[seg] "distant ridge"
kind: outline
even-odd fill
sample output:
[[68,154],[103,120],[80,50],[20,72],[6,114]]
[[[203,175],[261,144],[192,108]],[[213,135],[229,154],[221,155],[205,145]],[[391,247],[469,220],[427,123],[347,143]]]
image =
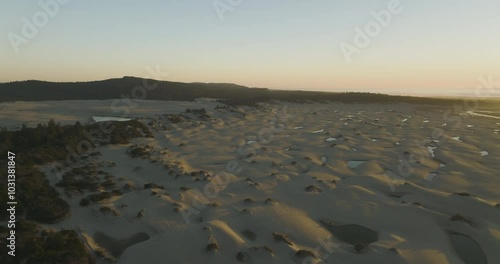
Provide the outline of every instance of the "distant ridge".
[[95,100],[118,99],[124,96],[131,96],[134,87],[143,87],[145,81],[149,84],[157,83],[157,88],[147,91],[145,100],[158,100],[191,101],[197,98],[215,98],[224,100],[228,104],[244,104],[248,105],[271,100],[282,100],[298,102],[313,101],[333,101],[349,103],[394,103],[398,102],[436,104],[457,102],[458,99],[411,97],[407,96],[395,96],[382,94],[360,93],[335,93],[329,92],[272,90],[265,88],[251,88],[235,84],[227,83],[188,83],[165,81],[159,81],[128,76],[121,78],[83,82],[51,82],[35,80],[8,82],[10,83],[0,83],[0,102],[19,101],[75,100]]

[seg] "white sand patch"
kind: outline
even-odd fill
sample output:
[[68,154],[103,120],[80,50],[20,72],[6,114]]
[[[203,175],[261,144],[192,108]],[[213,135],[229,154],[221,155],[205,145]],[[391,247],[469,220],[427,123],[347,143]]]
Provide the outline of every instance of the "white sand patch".
[[125,118],[115,117],[97,116],[93,116],[92,115],[91,120],[92,123],[96,122],[105,122],[112,121],[123,122],[133,120],[130,118]]
[[430,172],[426,178],[427,181],[431,181],[435,178],[434,177],[438,176],[438,173],[432,172],[431,173]]
[[352,169],[359,167],[360,165],[366,163],[364,162],[368,162],[365,160],[349,160],[351,161],[347,161],[348,167]]
[[435,147],[427,146],[427,148],[431,156],[431,157],[435,157],[436,156],[435,153],[435,149],[437,149],[437,147]]

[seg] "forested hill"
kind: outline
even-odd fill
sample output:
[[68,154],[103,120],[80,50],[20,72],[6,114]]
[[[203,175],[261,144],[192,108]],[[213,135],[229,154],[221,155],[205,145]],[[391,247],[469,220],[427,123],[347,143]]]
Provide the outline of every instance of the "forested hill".
[[[123,77],[123,78],[86,82],[49,82],[33,80],[6,83],[0,84],[0,101],[33,101],[56,100],[79,100],[96,99],[100,100],[121,98],[122,95],[126,95],[131,96],[134,87],[144,87],[144,89],[136,89],[136,96],[143,97],[142,91],[147,91],[146,95],[146,99],[153,100],[191,100],[201,97],[214,97],[221,96],[231,98],[236,94],[239,96],[247,96],[252,92],[249,88],[232,84],[181,83],[177,82],[158,81],[132,77]],[[155,85],[156,89],[145,89],[149,85]]]
[[[187,83],[163,81],[158,81],[133,77],[123,77],[123,78],[86,82],[49,82],[32,80],[6,83],[0,83],[0,102],[15,101],[75,100],[98,100],[122,98],[122,96],[131,96],[134,90],[136,98],[145,95],[147,100],[172,100],[189,101],[202,97],[224,99],[230,104],[251,104],[271,100],[283,100],[301,102],[308,100],[317,101],[335,101],[349,103],[367,103],[371,102],[394,103],[398,102],[436,104],[447,104],[458,102],[458,99],[437,99],[403,96],[393,96],[381,94],[363,93],[340,93],[305,91],[281,91],[262,88],[250,88],[234,84],[202,83]],[[134,87],[145,87],[152,84],[157,84],[156,88],[148,90]],[[140,91],[147,91],[146,95]]]

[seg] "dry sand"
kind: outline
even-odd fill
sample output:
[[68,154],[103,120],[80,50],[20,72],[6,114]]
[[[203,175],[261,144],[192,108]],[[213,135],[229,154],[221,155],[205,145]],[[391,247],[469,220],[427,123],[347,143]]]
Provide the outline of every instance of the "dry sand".
[[[94,149],[103,155],[81,160],[115,176],[120,189],[128,183],[129,187],[122,196],[87,207],[77,205],[84,195],[73,194],[69,196],[59,189],[72,207],[72,217],[51,226],[59,228],[74,228],[87,238],[89,247],[103,247],[121,263],[401,263],[500,263],[500,156],[498,131],[500,125],[496,119],[476,116],[444,116],[443,112],[452,108],[408,105],[316,103],[303,104],[285,103],[262,104],[259,108],[213,109],[217,104],[208,100],[195,102],[158,102],[144,101],[130,114],[149,124],[155,139],[135,139],[133,145],[148,146],[149,155],[145,158],[131,158],[126,152],[130,145],[101,146]],[[48,116],[65,121],[85,120],[92,115],[110,115],[109,101],[0,104],[11,112],[2,112],[1,121],[16,125],[16,112],[42,120]],[[191,114],[192,120],[173,124],[160,114],[179,114],[187,108],[206,108],[211,118],[204,121]],[[57,174],[48,165],[44,169],[52,185],[58,181]],[[154,183],[165,188],[144,189],[146,183]],[[100,212],[101,205],[111,207],[116,213]],[[441,129],[445,133],[437,137],[436,129]]]

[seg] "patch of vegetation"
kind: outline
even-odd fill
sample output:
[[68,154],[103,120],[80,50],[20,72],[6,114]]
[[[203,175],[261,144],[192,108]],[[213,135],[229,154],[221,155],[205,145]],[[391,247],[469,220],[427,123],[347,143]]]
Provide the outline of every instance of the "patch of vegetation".
[[118,211],[117,211],[114,209],[110,207],[106,206],[101,206],[99,209],[101,213],[106,214],[114,214],[112,215],[117,216],[119,215]]
[[220,251],[220,247],[218,243],[216,242],[211,242],[213,243],[209,243],[206,247],[206,251]]
[[245,198],[244,201],[246,203],[255,203],[255,200],[251,198]]
[[318,187],[314,185],[309,185],[311,186],[308,186],[304,189],[308,192],[314,192],[319,193],[317,192],[322,192],[322,190]]
[[149,147],[145,146],[143,147],[134,145],[134,146],[129,147],[129,148],[127,151],[128,155],[133,158],[148,158],[151,156],[150,151],[151,153],[151,149]]
[[454,195],[457,195],[467,197],[475,197],[475,196],[469,193],[465,192],[457,192],[459,193],[454,193]]
[[184,121],[184,118],[183,117],[179,115],[167,114],[166,116],[169,121],[173,123],[180,123]]
[[366,253],[369,249],[369,245],[362,243],[358,243],[354,245],[354,251],[359,254],[363,254]]
[[105,200],[110,199],[113,197],[122,195],[122,192],[118,190],[114,190],[110,192],[103,192],[96,194],[91,194],[81,200],[80,203],[81,206],[87,206],[91,204],[98,203]]
[[246,258],[244,254],[242,253],[244,252],[238,252],[236,258],[237,260],[241,262],[245,262]]
[[[236,84],[216,83],[185,83],[151,80],[127,76],[128,77],[100,81],[68,83],[60,83],[37,81],[21,81],[0,84],[0,101],[33,101],[56,100],[100,100],[121,98],[121,94],[128,94],[135,86],[143,86],[144,81],[157,84],[157,88],[148,92],[148,99],[171,101],[192,101],[198,98],[221,98],[219,102],[229,105],[237,106],[244,105],[256,105],[260,102],[268,102],[272,100],[279,100],[293,102],[326,102],[330,101],[348,103],[404,103],[427,104],[447,106],[455,104],[462,104],[462,99],[434,98],[416,97],[354,92],[337,93],[329,92],[272,90],[263,88],[250,88]],[[481,99],[479,102],[482,108],[492,107],[497,108],[498,100],[488,99]]]
[[460,214],[455,214],[449,219],[452,221],[459,221],[464,222],[468,224],[472,227],[476,227],[477,225],[472,219],[464,216]]
[[39,264],[64,264],[68,263],[81,264],[91,264],[95,263],[88,251],[78,237],[77,233],[72,230],[64,230],[56,231],[44,230],[34,223],[21,220],[16,223],[16,255],[14,258],[6,253],[7,249],[4,238],[0,242],[1,251],[0,263],[16,263]]
[[265,204],[277,204],[277,201],[271,198],[267,198],[265,201]]
[[236,112],[236,108],[233,106],[226,104],[225,100],[220,100],[222,101],[218,101],[225,104],[219,105],[218,105],[213,109],[220,111],[218,110],[223,110],[231,112]]
[[99,186],[99,180],[95,177],[89,176],[85,176],[81,178],[83,179],[77,179],[76,180],[74,176],[70,176],[64,175],[61,181],[57,183],[56,184],[57,187],[63,188],[67,191],[73,191],[91,190],[96,191]]
[[103,171],[99,171],[93,166],[89,165],[85,165],[85,166],[73,168],[62,175],[62,179],[55,185],[58,187],[63,188],[67,191],[76,191],[81,192],[84,190],[97,191],[101,187],[107,189],[111,189],[115,187],[114,177]]
[[154,136],[152,133],[144,124],[137,120],[132,120],[124,122],[113,122],[113,128],[109,136],[109,144],[128,144],[132,138],[146,137],[153,138]]
[[[71,154],[68,149],[76,149],[83,140],[89,141],[94,146],[104,144],[123,143],[135,137],[152,136],[151,132],[140,122],[136,120],[125,122],[112,122],[113,128],[110,132],[104,132],[97,123],[84,126],[78,122],[73,125],[61,125],[53,120],[49,120],[48,124],[40,124],[35,127],[28,127],[24,125],[17,131],[0,128],[0,152],[5,153],[9,151],[16,153],[16,164],[18,164],[16,172],[16,195],[17,201],[16,212],[18,217],[16,227],[17,252],[19,255],[13,263],[93,263],[85,248],[74,231],[63,230],[39,235],[39,229],[36,225],[25,220],[36,221],[40,223],[54,223],[70,214],[70,207],[60,196],[56,189],[51,186],[43,173],[38,170],[34,165],[41,165],[56,161],[66,160]],[[96,179],[90,176],[96,173],[94,168],[83,167],[74,169],[64,175],[58,186],[71,190],[93,189],[98,187]],[[4,205],[7,201],[7,180],[6,170],[0,170],[0,200]],[[87,148],[87,152],[78,156],[82,159],[100,154]],[[106,197],[97,196],[88,198],[81,202],[89,204],[95,200],[99,200]],[[109,188],[113,186],[112,178],[105,178],[103,185]],[[1,210],[0,219],[4,219],[8,216],[6,210]],[[12,259],[2,261],[1,257],[8,256],[6,252],[0,257],[0,263],[10,263]],[[6,156],[1,155],[0,163],[6,164]],[[115,190],[111,195],[120,195]],[[2,245],[2,252],[8,248]],[[0,243],[5,243],[3,239]]]
[[144,189],[154,189],[152,188],[164,189],[164,186],[158,185],[154,183],[148,183],[144,185]]
[[201,119],[206,120],[210,118],[210,117],[207,113],[205,109],[206,108],[196,109],[188,109],[190,108],[186,109],[185,113],[193,114],[194,115]]
[[[16,174],[16,187],[17,191],[16,196],[17,200],[16,213],[19,216],[25,214],[26,219],[43,223],[53,223],[69,215],[70,211],[69,205],[62,199],[57,191],[51,186],[43,173],[33,167],[29,167],[19,166]],[[0,191],[0,195],[2,202],[6,202],[7,196],[6,192],[7,188],[5,184]],[[1,210],[2,218],[7,218],[6,210]],[[6,179],[3,170],[0,173],[2,179]]]

